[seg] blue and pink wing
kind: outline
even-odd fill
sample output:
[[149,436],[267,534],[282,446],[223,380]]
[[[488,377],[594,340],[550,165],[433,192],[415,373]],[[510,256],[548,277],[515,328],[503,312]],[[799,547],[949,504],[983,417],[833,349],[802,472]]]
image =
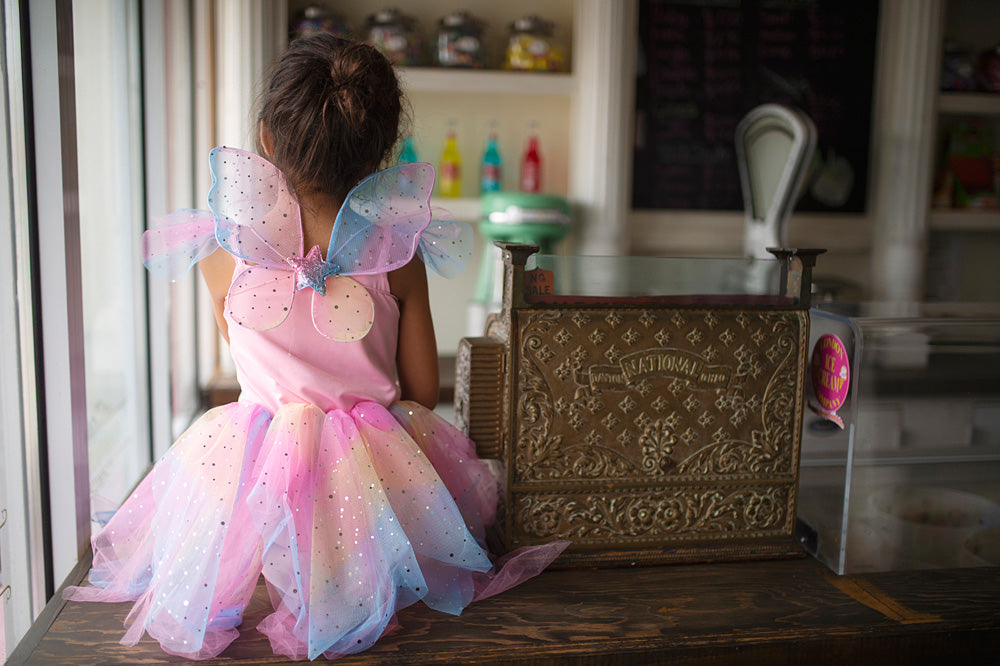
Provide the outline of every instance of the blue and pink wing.
[[213,182],[209,195],[209,205],[215,216],[218,243],[233,255],[251,263],[274,266],[286,266],[285,258],[304,254],[299,204],[289,189],[282,173],[271,163],[255,154],[237,149],[221,147],[211,150],[210,160]]
[[420,236],[431,221],[430,197],[434,181],[434,169],[429,164],[411,163],[389,168],[368,176],[350,191],[339,213],[332,232],[327,258],[328,262],[338,265],[342,275],[357,275],[387,272],[401,267],[410,261],[415,254]]
[[421,236],[418,247],[418,255],[427,268],[446,278],[453,278],[463,272],[471,260],[474,243],[472,226],[464,222],[435,220],[430,223]]
[[148,270],[155,275],[174,281],[186,274],[198,261],[214,252],[218,247],[215,236],[215,225],[212,213],[208,211],[185,209],[168,215],[153,217],[151,228],[142,234],[142,249],[143,261]]
[[281,172],[273,164],[253,153],[232,148],[220,147],[212,150],[209,159],[214,182],[209,194],[209,204],[214,214],[218,241],[221,246],[235,256],[254,265],[245,267],[234,279],[227,298],[227,312],[232,319],[242,326],[256,330],[266,330],[283,323],[291,306],[296,286],[295,274],[286,261],[288,257],[301,256],[303,251],[300,209]]

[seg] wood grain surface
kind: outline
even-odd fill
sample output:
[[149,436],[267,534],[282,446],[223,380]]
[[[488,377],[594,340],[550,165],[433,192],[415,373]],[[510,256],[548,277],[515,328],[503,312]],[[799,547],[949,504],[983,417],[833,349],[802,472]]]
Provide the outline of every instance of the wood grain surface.
[[[1000,568],[984,568],[903,572],[837,577],[811,558],[779,561],[604,569],[572,569],[546,572],[518,588],[470,606],[460,618],[434,612],[419,604],[399,612],[400,628],[385,637],[367,652],[339,660],[338,664],[730,664],[876,664],[1000,663]],[[153,664],[185,662],[162,652],[148,637],[131,649],[118,644],[129,605],[67,602],[36,645],[19,651],[19,662],[34,664]],[[272,653],[266,638],[253,628],[269,612],[266,592],[261,582],[247,613],[240,636],[221,656],[204,664],[268,664],[287,663]]]

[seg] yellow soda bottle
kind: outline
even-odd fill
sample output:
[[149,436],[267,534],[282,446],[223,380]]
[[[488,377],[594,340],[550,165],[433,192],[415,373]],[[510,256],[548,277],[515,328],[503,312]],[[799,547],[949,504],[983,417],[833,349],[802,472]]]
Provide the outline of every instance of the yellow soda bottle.
[[461,197],[461,157],[458,147],[456,135],[454,128],[449,127],[441,157],[438,175],[438,192],[440,197]]

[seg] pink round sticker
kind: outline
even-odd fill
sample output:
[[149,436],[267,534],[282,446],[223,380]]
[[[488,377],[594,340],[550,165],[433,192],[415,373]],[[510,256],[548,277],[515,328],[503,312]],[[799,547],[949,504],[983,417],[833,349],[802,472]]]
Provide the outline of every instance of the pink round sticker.
[[813,349],[811,360],[811,376],[815,396],[820,408],[827,413],[833,413],[843,405],[847,396],[849,385],[849,364],[845,346],[837,336],[830,334],[825,334],[818,339]]

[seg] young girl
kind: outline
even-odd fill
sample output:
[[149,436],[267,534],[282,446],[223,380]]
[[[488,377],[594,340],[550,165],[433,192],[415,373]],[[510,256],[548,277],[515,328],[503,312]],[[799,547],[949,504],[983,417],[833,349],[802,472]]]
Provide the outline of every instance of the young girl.
[[393,625],[396,611],[417,601],[455,615],[472,601],[499,592],[541,571],[566,547],[563,542],[513,552],[496,565],[484,550],[485,528],[495,517],[498,487],[470,441],[432,412],[438,393],[436,346],[428,302],[425,263],[452,274],[462,229],[456,223],[433,222],[428,204],[434,172],[427,164],[408,164],[376,172],[390,157],[399,136],[403,96],[391,65],[375,49],[326,34],[294,43],[276,65],[261,105],[257,154],[222,148],[212,151],[211,213],[186,210],[169,217],[170,226],[146,233],[145,248],[149,269],[176,276],[197,260],[215,303],[218,324],[230,346],[242,391],[240,401],[207,411],[171,448],[93,540],[92,585],[68,589],[68,599],[134,602],[123,644],[135,644],[146,631],[168,652],[196,659],[217,656],[234,638],[261,572],[275,610],[256,628],[268,635],[274,651],[294,659],[338,656],[365,650]]

